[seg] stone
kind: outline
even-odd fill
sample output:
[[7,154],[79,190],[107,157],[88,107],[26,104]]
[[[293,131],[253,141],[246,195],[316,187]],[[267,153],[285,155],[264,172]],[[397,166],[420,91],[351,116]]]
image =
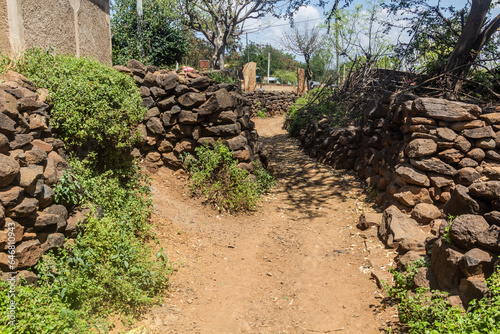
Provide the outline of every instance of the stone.
[[468,158],[464,158],[459,162],[459,166],[462,168],[470,167],[474,168],[478,166],[479,164],[478,162],[472,159]]
[[418,98],[413,102],[412,111],[415,116],[431,118],[450,122],[465,121],[473,120],[477,119],[481,112],[481,108],[479,106],[465,103],[433,98]]
[[41,246],[44,253],[51,249],[62,247],[64,245],[64,241],[65,239],[64,234],[60,233],[53,233],[48,235],[47,239]]
[[297,88],[296,86],[297,92],[297,96],[299,96],[299,97],[305,94],[307,90],[306,84],[306,80],[305,69],[299,68],[297,68]]
[[157,84],[167,92],[173,90],[177,86],[178,82],[178,78],[176,74],[172,73],[168,74],[160,74],[156,76],[156,80]]
[[205,76],[201,76],[191,81],[190,86],[200,91],[203,91],[208,88],[211,84],[211,79]]
[[157,144],[158,151],[161,153],[169,152],[173,151],[174,147],[173,143],[166,139],[161,139]]
[[197,109],[198,113],[202,116],[209,115],[216,112],[236,108],[236,101],[232,95],[224,88],[218,90],[202,105]]
[[483,127],[485,126],[485,122],[481,120],[472,120],[474,121],[460,122],[455,122],[450,124],[450,128],[455,131],[459,132],[465,129],[469,129],[474,128]]
[[406,164],[397,166],[395,171],[396,175],[400,176],[405,183],[413,184],[426,187],[430,186],[430,181],[426,174],[421,171],[414,168],[411,165]]
[[164,110],[169,110],[174,106],[175,106],[177,102],[176,103],[175,96],[174,98],[173,96],[166,99],[162,100],[157,103],[159,109]]
[[162,98],[167,95],[167,92],[165,90],[158,87],[151,87],[150,89],[151,93],[155,99],[159,99]]
[[500,211],[491,211],[491,212],[484,214],[484,217],[488,223],[492,225],[496,225],[500,226]]
[[21,148],[26,145],[31,143],[33,140],[34,139],[32,135],[28,134],[17,134],[14,136],[14,140],[11,140],[9,144],[10,145],[10,149],[13,150]]
[[485,138],[487,139],[481,139],[476,141],[475,144],[476,147],[488,150],[494,149],[496,148],[496,144],[495,139],[489,138]]
[[495,125],[500,124],[500,113],[496,112],[497,113],[482,114],[480,117],[480,119],[485,121],[489,124],[491,125]]
[[151,94],[151,92],[149,88],[145,86],[141,86],[140,89],[141,97],[149,97]]
[[453,142],[456,138],[458,136],[452,129],[446,128],[437,128],[436,131],[438,136],[443,139],[447,141]]
[[411,165],[419,169],[424,171],[435,172],[441,174],[453,176],[457,173],[456,169],[437,158],[434,157],[430,158],[426,158],[418,160],[416,159],[410,159]]
[[234,151],[240,149],[246,145],[248,144],[248,140],[244,136],[240,135],[237,136],[229,139],[226,139],[222,142],[227,146],[228,146],[230,150]]
[[182,110],[179,115],[179,116],[178,120],[180,124],[195,124],[199,123],[198,117],[198,113],[192,112],[193,111]]
[[457,174],[455,176],[455,182],[461,184],[465,186],[469,186],[470,185],[481,178],[481,173],[477,172],[475,168],[466,167],[459,170]]
[[480,148],[475,148],[471,150],[466,154],[466,157],[473,159],[476,161],[480,162],[481,161],[485,158],[485,152]]
[[[21,167],[20,169],[18,182],[19,186],[24,189],[25,193],[33,197],[38,194],[43,190],[43,177],[44,170],[43,166],[35,165],[31,165],[27,167]],[[42,183],[39,183],[40,180]]]
[[472,300],[479,300],[483,298],[488,298],[492,295],[490,291],[486,284],[485,280],[481,278],[474,278],[468,277],[470,278],[462,278],[459,288],[460,293],[460,297],[464,306],[467,308]]
[[487,222],[482,216],[469,214],[461,215],[454,220],[449,230],[451,239],[461,248],[469,250],[473,248],[478,246],[478,242],[477,238],[480,233],[488,229],[490,225]]
[[30,271],[24,270],[20,270],[22,271],[19,271],[16,277],[16,282],[19,286],[19,284],[24,285],[32,285],[36,288],[38,281],[38,276],[34,273]]
[[495,253],[500,253],[500,226],[492,225],[487,228],[477,235],[477,242],[480,247],[491,251]]
[[24,189],[18,186],[7,186],[9,187],[1,188],[0,191],[0,203],[5,207],[9,207],[17,205],[21,200]]
[[411,217],[421,224],[427,224],[431,222],[432,220],[437,219],[442,217],[442,213],[441,212],[437,207],[432,204],[422,203],[418,203],[420,204],[415,205],[411,213]]
[[390,248],[397,248],[399,253],[405,253],[411,250],[416,251],[423,251],[426,235],[421,229],[416,221],[408,217],[404,214],[395,206],[391,206],[384,211],[381,225],[379,227],[378,232],[379,236],[386,246]]
[[420,252],[413,251],[409,251],[404,254],[398,255],[395,259],[396,265],[398,270],[402,272],[406,271],[409,266],[413,265],[415,261],[419,261],[425,256]]
[[239,124],[230,124],[226,125],[220,125],[209,127],[202,129],[202,136],[205,137],[210,137],[214,136],[216,137],[229,136],[233,136],[238,135],[241,131]]
[[147,69],[147,68],[145,65],[138,61],[134,59],[132,59],[127,62],[127,67],[133,74],[141,77],[142,78],[146,75]]
[[463,130],[462,135],[467,138],[474,139],[491,138],[495,138],[495,133],[490,125],[486,127],[467,129]]
[[7,155],[10,148],[9,143],[9,142],[8,138],[4,135],[0,133],[0,154],[4,154]]
[[454,190],[452,191],[450,200],[447,202],[443,208],[444,213],[455,216],[457,215],[474,213],[477,214],[481,212],[481,207],[479,203],[471,197],[470,197],[468,188],[462,185],[457,184]]
[[[15,221],[10,218],[5,218],[5,233],[7,233],[11,231],[9,228],[13,226],[13,230],[15,241],[16,243],[21,241],[23,238],[24,230],[24,226]],[[4,240],[7,241],[7,240],[8,239]]]
[[44,183],[42,191],[38,194],[37,198],[39,202],[39,206],[40,210],[45,208],[53,203],[55,198],[55,194],[52,188]]
[[161,154],[157,152],[150,152],[146,155],[145,160],[147,162],[152,163],[156,163],[160,161],[161,159]]
[[230,111],[224,111],[212,114],[211,114],[209,118],[211,122],[213,122],[217,124],[228,124],[235,123],[237,120],[237,116],[234,112]]
[[418,268],[416,273],[413,278],[415,288],[426,288],[431,289],[431,288],[436,286],[437,284],[435,275],[432,269],[425,267],[421,267],[419,268]]
[[31,142],[31,145],[35,146],[39,148],[48,154],[49,153],[54,149],[53,145],[44,141],[39,139],[36,139]]
[[7,211],[6,215],[12,218],[18,218],[27,217],[36,212],[38,204],[38,200],[37,200],[33,198],[24,198],[19,204],[14,207],[10,208],[7,209]]
[[160,119],[156,117],[153,117],[149,119],[146,124],[147,129],[152,133],[156,135],[161,135],[165,134],[165,130]]
[[4,113],[0,111],[0,133],[7,135],[14,134],[16,131],[16,122]]
[[32,130],[44,130],[48,128],[47,122],[48,124],[48,122],[46,117],[42,115],[38,114],[31,114],[29,117],[29,129]]
[[10,157],[0,153],[0,188],[5,187],[12,183],[18,174],[20,170],[20,166],[18,162],[14,159]]
[[88,216],[92,214],[92,209],[85,207],[79,207],[71,212],[71,214],[68,218],[66,228],[64,232],[65,236],[69,238],[75,238],[82,230],[83,232],[84,227],[87,222]]
[[358,224],[356,225],[358,229],[362,230],[366,230],[372,227],[378,227],[381,223],[383,214],[379,213],[373,213],[365,212],[360,215],[360,216]]
[[432,185],[440,188],[448,186],[453,184],[453,179],[451,176],[434,173],[429,173],[430,180]]
[[430,196],[428,189],[410,185],[406,185],[392,195],[402,204],[409,207],[412,207],[419,203],[425,203],[432,204],[433,202]]
[[479,275],[483,275],[483,277],[489,277],[493,272],[493,266],[495,258],[492,254],[486,251],[479,248],[473,248],[464,254],[459,262],[459,266],[465,276],[469,277]]
[[57,230],[57,226],[61,226],[60,230],[64,230],[63,229],[66,225],[66,221],[63,216],[62,216],[58,214],[54,214],[43,212],[38,215],[34,226],[37,231],[53,225]]
[[469,188],[469,193],[473,196],[481,198],[489,199],[490,200],[494,200],[500,197],[500,181],[487,181],[483,182],[477,182],[472,184]]
[[457,137],[454,142],[454,147],[458,149],[464,153],[467,153],[470,149],[472,146],[472,145],[465,137],[461,136],[457,136]]
[[206,97],[203,95],[198,93],[192,92],[190,92],[183,95],[178,98],[178,102],[183,106],[187,108],[193,108],[197,107],[201,105],[206,101]]
[[47,153],[43,150],[36,146],[32,146],[34,147],[30,150],[25,152],[25,156],[26,162],[29,165],[40,165],[44,164],[47,158]]
[[43,175],[45,179],[45,183],[50,186],[55,185],[62,176],[66,169],[70,168],[69,164],[57,153],[57,152],[53,151],[48,154],[47,160],[47,164],[44,171]]
[[250,92],[255,90],[256,84],[256,67],[258,65],[254,62],[250,62],[245,64],[243,69],[244,85],[244,91],[246,92]]
[[454,289],[459,285],[460,279],[464,277],[464,276],[459,267],[459,263],[463,255],[463,253],[457,248],[447,243],[441,238],[434,243],[431,256],[431,268],[435,274],[438,287],[441,289],[450,291]]
[[167,153],[162,153],[162,159],[165,164],[173,168],[178,169],[182,167],[182,161],[173,153],[175,152],[171,152]]
[[489,150],[487,151],[486,152],[486,157],[493,160],[498,161],[500,161],[500,155],[497,151],[493,150]]
[[459,150],[452,148],[438,153],[438,158],[445,162],[452,164],[454,163],[458,163],[464,156]]
[[236,159],[241,162],[250,160],[251,156],[252,156],[252,152],[251,148],[247,145],[241,149],[233,152],[233,158]]
[[429,118],[419,117],[411,117],[409,119],[411,123],[412,124],[416,124],[416,125],[420,124],[425,125],[435,125],[438,123],[434,120]]
[[43,253],[39,240],[35,239],[36,240],[31,240],[22,242],[21,244],[16,247],[16,258],[18,262],[17,269],[25,269],[34,266],[38,261]]
[[173,126],[167,134],[166,138],[171,139],[177,139],[189,137],[192,137],[193,127],[194,126],[189,125],[185,125],[175,124],[177,125]]
[[154,108],[149,109],[145,116],[144,115],[144,120],[146,120],[146,121],[153,117],[160,117],[160,112],[158,107],[154,107]]
[[174,152],[178,153],[179,154],[186,152],[194,152],[194,150],[196,146],[196,142],[192,139],[182,139],[175,145]]
[[437,152],[437,144],[433,140],[429,139],[414,139],[406,146],[405,151],[406,155],[411,158],[415,158],[427,156],[432,155]]

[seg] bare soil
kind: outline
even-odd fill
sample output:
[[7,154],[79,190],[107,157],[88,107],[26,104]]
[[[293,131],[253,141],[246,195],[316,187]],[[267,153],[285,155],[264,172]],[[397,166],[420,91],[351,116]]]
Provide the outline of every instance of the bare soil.
[[165,168],[152,176],[152,189],[154,201],[153,221],[160,240],[176,270],[170,280],[171,286],[161,305],[154,306],[131,330],[118,325],[112,332],[147,333],[378,333],[395,319],[394,311],[381,306],[382,293],[372,278],[370,268],[385,273],[395,254],[385,249],[376,237],[375,229],[361,233],[355,226],[362,211],[373,211],[360,182],[354,175],[339,172],[318,163],[303,152],[296,139],[288,137],[282,128],[283,116],[255,120],[257,129],[264,143],[272,153],[270,163],[278,183],[259,205],[256,211],[235,216],[220,213],[192,198],[183,172],[174,172]]

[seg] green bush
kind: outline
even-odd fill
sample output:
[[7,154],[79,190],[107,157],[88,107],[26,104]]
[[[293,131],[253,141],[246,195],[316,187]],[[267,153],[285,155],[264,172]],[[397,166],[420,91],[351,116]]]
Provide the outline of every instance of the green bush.
[[297,81],[297,71],[278,70],[274,72],[273,76],[276,77],[280,78],[282,83],[285,84],[290,84],[295,85],[295,84]]
[[49,50],[29,49],[15,65],[15,69],[32,81],[35,86],[45,88],[50,91],[51,103],[53,107],[51,111],[51,124],[68,147],[79,147],[96,154],[98,159],[108,164],[117,163],[121,158],[122,150],[131,148],[137,138],[134,126],[142,120],[146,110],[141,105],[142,101],[139,90],[131,77],[105,65],[87,58],[77,58],[73,56],[54,54]]
[[233,158],[233,152],[226,146],[220,142],[216,142],[213,147],[205,146],[197,147],[195,151],[196,156],[186,156],[185,160],[191,179],[191,186],[194,193],[203,195],[208,201],[216,206],[220,210],[226,210],[233,213],[244,210],[253,210],[261,195],[269,190],[275,182],[274,178],[263,168],[254,164],[253,178],[249,172],[238,167],[238,161]]
[[207,75],[210,79],[214,80],[214,82],[218,84],[221,83],[236,83],[237,81],[236,79],[231,76],[229,72],[223,71],[215,71],[211,72],[208,72]]
[[500,333],[498,325],[500,318],[500,270],[498,269],[487,281],[491,294],[491,299],[486,298],[472,301],[466,313],[457,307],[453,307],[446,299],[447,293],[439,291],[429,292],[429,289],[419,288],[412,291],[414,287],[413,278],[418,268],[422,263],[408,267],[405,273],[393,271],[395,279],[395,287],[387,288],[388,293],[398,304],[399,318],[405,326],[402,332],[416,334],[424,333],[437,334],[461,334]]

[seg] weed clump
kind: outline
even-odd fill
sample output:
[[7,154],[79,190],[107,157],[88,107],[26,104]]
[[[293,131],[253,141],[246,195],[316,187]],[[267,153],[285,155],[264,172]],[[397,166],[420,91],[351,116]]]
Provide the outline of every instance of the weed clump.
[[209,203],[211,203],[220,210],[225,210],[233,213],[241,211],[251,210],[255,209],[256,204],[262,194],[268,192],[275,183],[274,177],[262,167],[254,163],[254,167],[252,172],[239,168],[237,160],[233,158],[233,152],[225,145],[220,141],[211,146],[200,146],[195,149],[195,155],[189,155],[184,157],[184,161],[191,179],[191,187],[194,194],[200,195],[204,196]]

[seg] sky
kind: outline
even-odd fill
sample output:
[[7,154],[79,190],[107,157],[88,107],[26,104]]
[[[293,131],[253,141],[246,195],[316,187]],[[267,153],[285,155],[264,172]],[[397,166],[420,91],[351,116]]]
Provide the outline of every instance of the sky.
[[[257,20],[249,20],[245,22],[244,29],[248,35],[244,34],[241,37],[242,44],[245,45],[247,35],[248,37],[248,43],[253,42],[259,44],[270,44],[275,48],[284,49],[281,42],[283,33],[291,29],[288,20],[275,18],[271,15],[269,15]],[[312,26],[319,24],[324,23],[325,17],[324,13],[325,9],[311,5],[309,6],[301,7],[298,12],[294,15],[294,21],[299,27],[307,25]],[[465,0],[441,0],[441,6],[448,6],[452,5],[457,8],[461,8],[468,2]],[[400,35],[398,31],[393,31],[385,38],[395,42]],[[357,0],[349,7],[352,8],[358,4],[363,5],[364,9],[368,7],[365,1]],[[497,15],[500,11],[500,5],[497,5],[496,9],[493,14]],[[296,59],[300,61],[304,61],[303,57],[296,55]],[[428,3],[435,3],[437,0],[429,0]],[[327,4],[325,8],[327,9],[332,7]],[[399,38],[408,38],[403,35]]]

